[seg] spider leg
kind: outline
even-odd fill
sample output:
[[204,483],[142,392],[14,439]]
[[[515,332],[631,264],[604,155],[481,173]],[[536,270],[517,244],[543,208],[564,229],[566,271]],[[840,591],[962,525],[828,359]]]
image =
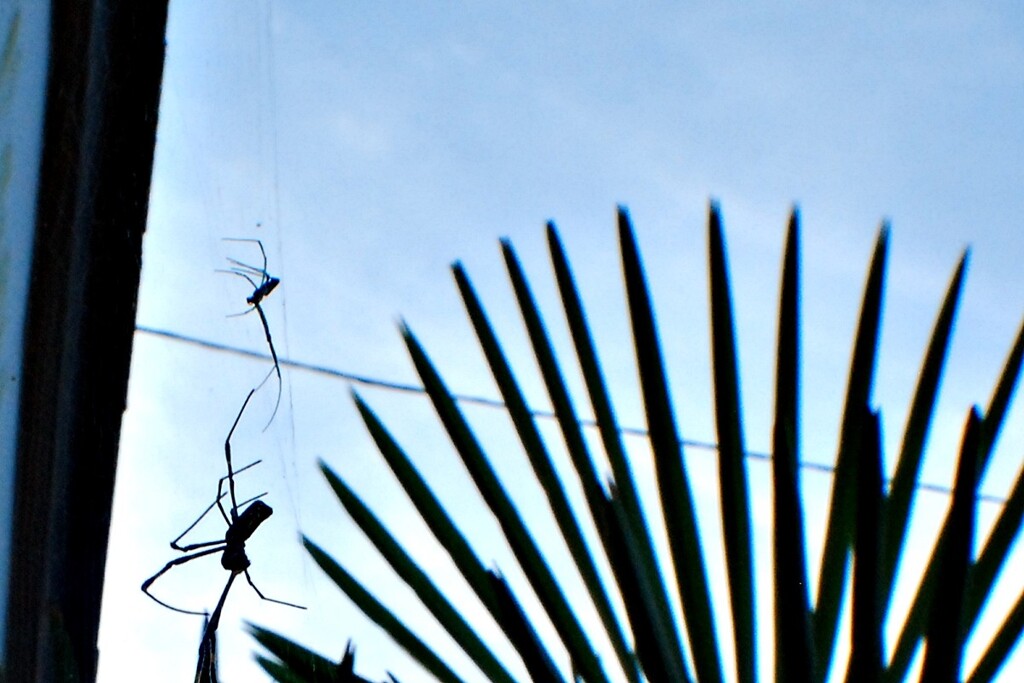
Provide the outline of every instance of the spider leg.
[[207,548],[218,545],[222,545],[225,541],[222,539],[211,541],[188,544],[184,546],[179,546],[176,542],[181,539],[176,539],[170,546],[175,550],[183,552],[191,552],[203,548]]
[[254,240],[260,249],[263,261],[263,265],[262,269],[264,273],[266,273],[267,263],[267,256],[262,243],[259,239]]
[[227,314],[225,317],[241,317],[253,312],[254,308],[255,307],[251,307],[243,311],[237,313]]
[[173,606],[161,600],[148,591],[150,586],[161,576],[174,567],[188,562],[214,553],[221,552],[226,544],[224,541],[218,541],[217,547],[213,547],[185,556],[177,558],[169,562],[158,572],[143,582],[141,588],[144,593],[156,602],[165,607],[174,611],[186,614],[203,615],[204,612],[188,610]]
[[232,264],[233,268],[223,271],[234,273],[238,275],[255,277],[259,279],[259,284],[253,283],[254,290],[258,291],[264,289],[271,280],[276,280],[265,269],[261,269],[229,257],[227,260]]
[[269,328],[269,324],[260,304],[257,301],[253,306],[256,310],[261,320],[265,333],[265,335],[272,358],[276,375],[278,380],[278,389],[274,409],[269,420],[264,428],[264,432],[273,420],[278,410],[281,398],[283,385],[280,366]]
[[[230,521],[221,503],[221,501],[226,494],[222,489],[224,481],[228,479],[227,476],[219,478],[218,485],[217,496],[214,502],[210,504],[198,518],[194,521],[177,537],[173,540],[170,544],[173,549],[186,552],[201,547],[210,545],[214,542],[188,545],[183,547],[178,545],[182,538],[198,525],[206,515],[210,513],[215,506],[219,508],[222,515],[226,523],[230,526]],[[258,460],[234,472],[234,474],[239,474],[253,467],[262,461]],[[265,492],[242,502],[242,506],[267,494]]]
[[[253,288],[253,294],[246,300],[251,304],[256,304],[271,293],[280,283],[280,279],[270,275],[266,268],[266,257],[264,253],[264,264],[261,269],[232,258],[227,259],[233,267],[228,269],[220,269],[216,272],[223,272],[237,275],[246,279]],[[253,278],[259,278],[259,284]]]
[[262,281],[268,274],[265,268],[260,268],[251,265],[239,260],[229,257],[227,257],[227,261],[233,265],[237,271],[244,271],[259,276]]
[[267,270],[268,260],[267,255],[262,243],[259,239],[247,238],[223,238],[227,241],[244,242],[251,242],[256,243],[260,250],[262,258],[262,267],[258,268],[230,257],[226,259],[235,267],[231,271],[241,275],[248,274],[259,278],[259,285],[250,280],[255,292],[246,300],[251,304],[259,303],[265,296],[269,295],[280,281],[270,275]]
[[252,238],[221,238],[225,241],[240,242],[256,243],[260,249],[263,261],[263,272],[266,273],[267,261],[267,255],[260,239]]
[[209,614],[209,620],[206,627],[206,631],[204,635],[204,641],[208,640],[216,631],[219,626],[222,611],[229,591],[237,575],[237,572],[231,572],[221,596],[213,612]]
[[261,280],[261,284],[259,285],[252,279],[251,275],[264,275],[258,271],[248,272],[245,270],[238,268],[233,268],[231,269],[222,269],[215,271],[224,273],[233,274],[243,278],[253,287],[254,291],[258,291],[262,285],[262,277]]
[[[245,278],[253,288],[253,293],[245,300],[250,304],[259,303],[273,292],[280,283],[280,279],[271,275],[264,270],[260,270],[236,260],[228,259],[235,267],[227,269],[219,269],[215,272],[220,272],[232,274]],[[254,281],[253,277],[259,277],[259,285]]]
[[248,570],[244,570],[245,577],[249,584],[261,599],[271,602],[303,610],[307,609],[306,607],[296,604],[268,597],[259,590],[251,578]]
[[[175,540],[178,540],[201,521],[202,518],[216,505],[219,509],[225,522],[230,526],[231,521],[221,502],[224,496],[227,495],[223,490],[223,483],[229,479],[228,475],[218,479],[217,496],[215,502],[181,535]],[[261,460],[257,460],[233,472],[235,476],[261,463]],[[242,506],[267,494],[264,492],[238,504]]]
[[[283,389],[283,384],[279,361],[272,339],[268,321],[260,304],[280,283],[279,279],[271,276],[267,271],[267,256],[261,241],[256,239],[238,238],[222,238],[227,241],[248,242],[254,242],[259,246],[263,261],[263,268],[258,268],[232,258],[227,259],[233,267],[219,272],[234,274],[245,279],[253,288],[253,292],[246,300],[252,307],[240,313],[228,315],[231,317],[236,317],[248,314],[255,308],[261,320],[267,342],[274,365],[274,371],[278,379],[278,389],[273,411],[263,431],[269,427],[278,411]],[[256,388],[260,389],[269,377],[269,373]],[[259,277],[259,284],[253,277]]]
[[[258,286],[248,273],[238,268],[234,269],[219,271],[234,274],[245,279],[254,289],[254,293],[246,300],[252,307],[242,312],[228,315],[228,317],[239,317],[250,313],[255,309],[261,320],[269,350],[273,361],[273,370],[278,379],[278,389],[274,408],[264,430],[271,424],[279,408],[283,388],[283,384],[279,361],[269,327],[269,323],[260,305],[262,300],[279,284],[279,280],[268,275],[264,270],[261,274],[264,278]],[[260,389],[269,377],[269,373],[256,388]],[[252,268],[231,259],[229,260],[247,268]]]
[[220,505],[220,498],[225,494],[220,494],[217,500],[209,505],[199,517],[194,521],[178,536],[169,543],[172,549],[184,552],[188,552],[197,548],[211,545],[223,541],[218,541],[206,543],[193,544],[184,546],[178,545],[182,538],[192,531],[213,508]]
[[[219,268],[214,272],[225,272],[232,275],[237,275],[241,278],[245,278],[248,283],[253,286],[253,292],[258,292],[262,285],[257,285],[255,281],[250,277],[250,273],[255,275],[262,274],[257,271],[252,273],[247,272],[238,268]],[[240,317],[253,312],[253,307],[249,305],[249,308],[237,313],[228,313],[226,317]]]
[[[229,484],[229,489],[231,504],[231,512],[229,525],[237,521],[238,515],[238,508],[235,490],[234,473],[232,468],[231,451],[230,441],[243,413],[256,390],[251,390],[244,401],[225,440],[225,452],[227,468],[227,477]],[[224,511],[220,505],[222,514]]]
[[272,366],[261,381],[254,389],[258,392],[275,373],[275,371]]
[[[239,508],[243,508],[248,504],[265,496],[268,495],[268,492],[263,492],[240,502],[238,505]],[[227,517],[226,513],[221,504],[220,508],[221,514]],[[221,495],[221,497],[227,495],[226,493]],[[219,499],[218,502],[219,505]]]

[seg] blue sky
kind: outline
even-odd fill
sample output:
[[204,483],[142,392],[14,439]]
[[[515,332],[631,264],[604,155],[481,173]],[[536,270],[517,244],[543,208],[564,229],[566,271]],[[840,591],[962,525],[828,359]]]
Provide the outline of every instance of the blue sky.
[[[1024,193],[1024,15],[1015,4],[934,4],[925,11],[884,5],[825,10],[811,3],[751,3],[740,9],[650,2],[641,10],[600,3],[566,5],[465,3],[440,9],[360,3],[187,2],[173,1],[138,324],[262,352],[264,335],[255,316],[225,317],[245,309],[246,283],[221,272],[227,256],[254,263],[259,252],[222,237],[259,237],[282,284],[265,305],[279,355],[398,382],[416,382],[395,326],[400,316],[411,325],[455,391],[496,396],[451,279],[448,265],[460,258],[478,289],[534,406],[547,406],[500,261],[498,238],[510,237],[533,283],[562,358],[571,358],[544,246],[543,222],[554,219],[574,264],[622,422],[642,426],[613,226],[616,203],[629,207],[645,259],[684,437],[713,441],[707,321],[705,216],[709,197],[721,201],[734,281],[748,446],[767,451],[771,415],[775,309],[785,222],[793,203],[801,208],[804,244],[803,458],[828,463],[833,456],[853,329],[873,240],[884,217],[893,228],[876,404],[883,409],[888,454],[896,450],[923,350],[946,284],[965,245],[973,247],[968,278],[923,478],[948,484],[966,408],[987,399],[1024,310]],[[304,613],[260,602],[244,584],[234,587],[220,630],[224,680],[259,680],[243,618],[282,631],[328,654],[340,655],[347,638],[355,639],[360,672],[379,679],[387,667],[406,681],[421,675],[312,565],[295,540],[301,529],[400,606],[409,598],[341,509],[315,469],[318,456],[337,469],[431,569],[461,585],[420,526],[358,419],[343,381],[286,369],[282,407],[266,433],[274,390],[261,391],[233,441],[237,462],[264,459],[238,483],[253,494],[266,490],[275,515],[249,544],[254,579],[268,595],[310,606]],[[173,557],[166,544],[210,502],[223,466],[223,439],[246,393],[265,374],[267,364],[138,334],[125,420],[101,632],[100,680],[122,680],[139,666],[168,682],[191,675],[201,624],[146,600],[137,585]],[[509,557],[423,398],[369,389],[361,390],[459,516],[484,556],[520,582]],[[548,525],[537,490],[501,414],[471,408],[502,474],[522,499],[536,530]],[[157,583],[161,596],[183,606],[213,606],[227,576],[215,560],[193,562]],[[1018,400],[983,491],[1005,495],[1024,449],[1024,421]],[[697,484],[706,553],[719,554],[712,457],[694,449],[685,455]],[[923,561],[945,500],[923,494],[914,559]],[[804,481],[813,549],[829,478],[809,472]],[[767,466],[751,464],[755,501],[768,514]],[[639,472],[650,472],[642,442],[629,442]],[[410,604],[413,622],[430,633],[430,618]],[[770,524],[760,522],[759,553],[770,543]],[[456,658],[458,673],[478,681],[471,664]],[[1012,580],[1001,595],[1005,604],[1021,590]],[[210,519],[202,541],[224,532]],[[1006,574],[1020,576],[1022,557]]]

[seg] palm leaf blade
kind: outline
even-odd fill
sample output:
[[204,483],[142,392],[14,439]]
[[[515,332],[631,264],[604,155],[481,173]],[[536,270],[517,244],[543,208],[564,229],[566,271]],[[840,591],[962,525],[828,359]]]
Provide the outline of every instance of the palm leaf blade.
[[616,653],[623,670],[631,680],[636,681],[635,668],[632,663],[633,658],[597,571],[596,564],[585,542],[578,522],[569,504],[567,496],[520,389],[514,378],[510,367],[476,294],[461,265],[456,264],[453,269],[457,284],[479,341],[534,472],[542,486],[558,526]]
[[513,683],[513,678],[427,575],[408,554],[345,482],[325,464],[321,462],[321,468],[332,489],[345,509],[395,571],[414,592],[435,618],[490,680],[505,683]]
[[778,680],[797,683],[811,683],[814,660],[810,632],[803,519],[798,478],[799,400],[799,324],[798,217],[794,210],[790,221],[784,259],[780,314],[776,378],[776,399],[772,465],[773,479],[774,521],[773,545],[775,562],[775,614],[776,668]]
[[737,679],[741,683],[755,683],[757,658],[750,507],[745,458],[735,336],[729,279],[720,215],[717,205],[712,205],[709,212],[709,269],[715,409],[719,448],[718,460],[721,509],[735,642]]
[[630,530],[627,515],[618,497],[616,487],[612,482],[610,497],[604,499],[600,523],[606,530],[614,556],[621,559],[611,565],[620,589],[637,645],[637,653],[647,680],[656,681],[676,681],[690,683],[690,677],[676,651],[672,651],[673,635],[660,619],[655,598],[656,592],[650,589],[651,577],[644,573],[644,565],[638,558],[641,546]]
[[403,336],[417,371],[441,421],[480,493],[497,520],[516,557],[568,651],[572,662],[588,680],[596,683],[607,681],[598,659],[543,556],[487,460],[479,444],[443,382],[422,348],[409,329],[403,327]]
[[939,556],[936,594],[946,598],[936,601],[930,612],[925,656],[921,679],[922,683],[956,683],[962,665],[963,641],[960,631],[964,592],[971,555],[975,521],[978,456],[981,419],[973,407],[968,417],[958,464],[952,500],[947,518],[950,532]]
[[716,683],[722,681],[721,662],[710,603],[710,597],[692,497],[674,419],[649,295],[632,229],[624,209],[619,210],[620,243],[634,344],[662,508],[691,650],[698,680]]
[[671,669],[678,672],[685,672],[685,665],[682,655],[682,643],[676,623],[671,611],[666,584],[656,557],[649,526],[643,513],[634,478],[621,440],[620,431],[603,377],[575,283],[565,253],[553,224],[548,223],[547,230],[550,255],[565,314],[604,448],[610,464],[627,524],[637,545],[634,561],[638,563],[637,572],[647,578],[647,585],[653,596],[653,614],[657,619],[660,632],[666,634],[667,642],[659,641],[662,657],[674,660]]
[[924,445],[935,406],[942,369],[948,350],[956,308],[962,288],[967,260],[966,252],[959,263],[944,300],[929,343],[910,411],[899,458],[890,488],[886,513],[886,546],[883,558],[883,571],[887,586],[891,583],[905,538],[912,498],[920,467]]
[[504,613],[500,606],[485,568],[409,459],[373,412],[358,395],[354,395],[357,407],[380,452],[435,537],[446,550],[458,569],[497,623],[514,644],[513,634],[503,618]]
[[563,680],[545,649],[515,596],[502,576],[492,571],[488,571],[488,577],[498,598],[504,621],[510,624],[510,629],[514,634],[513,641],[519,653],[524,653],[523,660],[532,681],[539,683],[561,683]]
[[[1020,531],[1024,515],[1024,469],[1018,473],[1010,493],[977,559],[969,571],[963,630],[964,635],[970,632],[994,584],[999,571],[1008,557],[1010,548]],[[1024,325],[1022,325],[1001,373],[983,420],[980,437],[979,458],[984,459],[978,466],[984,469],[1004,419],[1006,411],[1017,384],[1024,359]]]
[[831,502],[819,577],[819,586],[814,615],[814,628],[816,652],[816,681],[824,681],[829,671],[837,633],[840,604],[846,578],[848,555],[854,523],[852,515],[856,500],[854,490],[857,479],[855,458],[860,448],[861,422],[864,406],[868,405],[874,376],[880,325],[885,268],[888,250],[888,227],[883,225],[876,241],[863,296],[849,374]]
[[303,544],[314,560],[335,584],[370,618],[438,680],[444,683],[462,683],[461,679],[417,636],[410,630],[386,607],[371,594],[347,571],[310,539],[303,537]]
[[[506,266],[527,332],[562,434],[566,448],[581,484],[585,499],[600,540],[610,564],[621,594],[625,590],[620,580],[619,568],[634,569],[631,563],[622,560],[604,517],[606,499],[583,435],[580,421],[575,410],[535,300],[514,250],[508,240],[502,240],[502,252]],[[632,664],[623,663],[631,680],[637,675]],[[639,645],[644,637],[633,627],[634,641]]]
[[1006,659],[1018,643],[1024,630],[1024,591],[1022,591],[1013,607],[1007,616],[968,679],[968,683],[988,683],[993,680],[1005,663]]
[[[1010,542],[1020,530],[1020,506],[1024,504],[1024,496],[1019,475],[1018,480],[988,539],[976,566],[971,572],[963,630],[968,632],[979,611],[985,596],[990,592],[992,584],[986,577],[991,576],[993,580],[998,568],[1005,561]],[[949,531],[945,522],[940,531],[933,558],[926,569],[895,647],[889,669],[890,681],[902,680],[909,665],[918,641],[924,631],[928,618],[928,610],[933,600],[938,566],[934,559],[945,542]],[[986,412],[980,429],[978,453],[978,480],[983,478],[996,437],[1001,427],[1010,398],[1019,379],[1024,350],[1024,328],[1022,328],[1008,357],[990,402],[990,412]]]
[[[261,659],[261,666],[280,681],[296,680],[305,683],[354,683],[367,680],[352,673],[351,663],[346,667],[330,660],[274,632],[252,624],[248,624],[249,633],[269,652],[279,661]],[[288,672],[284,678],[280,676],[282,671]],[[267,662],[275,666],[268,669]]]
[[882,436],[879,416],[865,406],[863,412],[862,454],[857,464],[856,526],[854,541],[854,565],[852,620],[852,649],[846,683],[870,683],[880,681],[883,668],[883,640],[879,577],[877,569],[880,550],[880,516],[883,498],[882,449]]
[[271,659],[261,655],[256,655],[256,661],[260,666],[272,679],[278,683],[308,683],[307,680],[299,676],[288,666],[276,660]]

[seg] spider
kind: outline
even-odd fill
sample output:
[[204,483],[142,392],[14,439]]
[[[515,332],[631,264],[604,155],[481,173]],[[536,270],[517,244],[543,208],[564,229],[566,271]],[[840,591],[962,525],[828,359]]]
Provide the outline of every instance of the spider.
[[[268,261],[266,253],[261,241],[257,239],[245,238],[224,238],[225,241],[242,242],[252,242],[257,244],[261,252],[263,263],[261,269],[231,258],[227,258],[232,268],[221,271],[237,275],[245,279],[253,288],[252,294],[246,298],[246,303],[250,305],[249,309],[236,315],[245,315],[255,309],[260,318],[274,365],[272,372],[276,374],[278,382],[277,396],[274,408],[267,426],[273,421],[280,403],[282,390],[282,380],[280,366],[271,335],[267,319],[260,304],[280,283],[279,279],[270,275],[266,269]],[[267,376],[262,380],[257,389],[263,386],[272,373],[268,372]]]
[[[225,440],[225,454],[228,474],[218,481],[216,500],[181,534],[170,543],[171,547],[181,552],[190,553],[169,562],[158,572],[142,583],[142,591],[153,600],[167,608],[180,613],[207,616],[209,620],[205,630],[203,647],[218,627],[221,613],[229,591],[238,574],[244,574],[247,581],[261,599],[271,602],[304,610],[303,606],[268,597],[259,590],[249,575],[248,569],[251,563],[245,552],[245,543],[253,534],[260,524],[272,515],[272,508],[261,500],[263,493],[242,502],[247,507],[240,513],[235,494],[234,476],[258,464],[258,460],[236,471],[232,467],[230,440],[246,407],[256,390],[252,389],[247,396]],[[148,589],[157,579],[174,567],[217,552],[221,553],[221,566],[230,572],[227,583],[213,612],[190,610],[174,606],[153,595]],[[178,544],[216,505],[228,526],[223,539],[183,545]],[[230,516],[221,501],[227,495],[231,500]],[[223,492],[224,481],[228,481],[228,492]]]

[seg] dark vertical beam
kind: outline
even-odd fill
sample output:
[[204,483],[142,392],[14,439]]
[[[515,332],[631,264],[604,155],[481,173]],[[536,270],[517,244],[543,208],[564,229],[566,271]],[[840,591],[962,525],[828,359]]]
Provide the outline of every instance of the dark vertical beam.
[[17,460],[12,569],[5,662],[7,680],[27,681],[75,680],[94,681],[98,656],[96,645],[121,419],[125,404],[163,64],[167,2],[57,0],[51,4],[52,43],[24,361]]

